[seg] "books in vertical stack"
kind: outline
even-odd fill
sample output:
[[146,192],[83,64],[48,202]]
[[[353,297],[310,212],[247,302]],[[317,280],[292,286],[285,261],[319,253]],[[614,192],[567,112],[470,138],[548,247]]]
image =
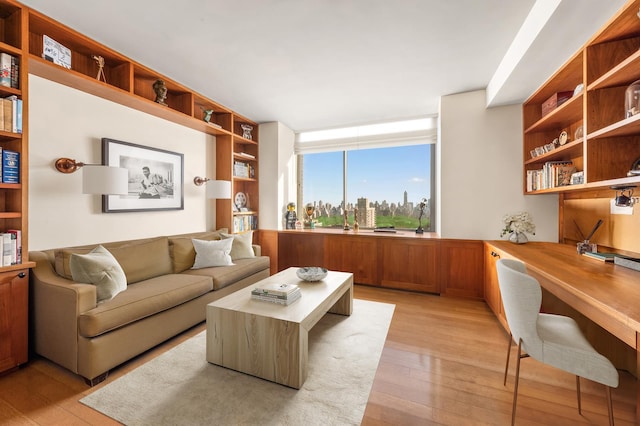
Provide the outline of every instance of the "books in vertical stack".
[[288,305],[298,300],[301,296],[300,288],[296,285],[290,284],[285,284],[270,283],[266,284],[260,284],[253,289],[251,293],[251,299],[269,302],[284,305]]
[[20,154],[19,152],[3,149],[1,151],[1,179],[2,183],[20,183]]

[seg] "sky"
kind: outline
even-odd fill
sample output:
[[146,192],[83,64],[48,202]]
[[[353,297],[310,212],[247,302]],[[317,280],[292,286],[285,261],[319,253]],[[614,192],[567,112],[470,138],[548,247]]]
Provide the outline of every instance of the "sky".
[[[399,147],[348,151],[348,192],[347,197],[349,203],[356,203],[358,198],[365,197],[371,202],[386,200],[389,203],[403,203],[404,191],[408,191],[408,201],[417,204],[424,198],[430,198],[430,145],[414,145]],[[342,152],[332,152],[330,153],[308,154],[304,156],[304,170],[303,193],[304,203],[321,201],[335,205],[339,205],[342,199]]]

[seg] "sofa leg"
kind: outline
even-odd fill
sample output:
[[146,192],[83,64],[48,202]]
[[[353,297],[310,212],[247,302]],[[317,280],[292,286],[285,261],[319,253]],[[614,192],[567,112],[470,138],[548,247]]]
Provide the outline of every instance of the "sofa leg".
[[92,379],[90,379],[84,378],[85,382],[88,386],[92,387],[104,381],[108,376],[109,372],[108,371]]

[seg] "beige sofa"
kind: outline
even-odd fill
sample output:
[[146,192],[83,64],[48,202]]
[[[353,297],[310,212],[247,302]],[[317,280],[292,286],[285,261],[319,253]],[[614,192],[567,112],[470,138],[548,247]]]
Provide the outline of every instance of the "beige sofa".
[[117,259],[125,274],[127,283],[126,290],[109,300],[97,303],[96,286],[72,281],[69,263],[72,253],[88,253],[98,245],[54,249],[30,252],[29,258],[37,263],[31,272],[33,344],[36,353],[84,377],[88,384],[93,385],[105,379],[109,370],[189,328],[205,320],[205,308],[208,303],[269,276],[270,262],[268,257],[260,255],[260,246],[253,246],[255,257],[233,259],[234,265],[191,269],[196,255],[191,239],[220,240],[220,231],[212,231],[101,244]]

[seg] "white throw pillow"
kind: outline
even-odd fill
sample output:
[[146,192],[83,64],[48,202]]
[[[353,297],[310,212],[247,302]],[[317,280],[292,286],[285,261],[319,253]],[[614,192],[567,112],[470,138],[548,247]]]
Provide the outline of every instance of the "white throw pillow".
[[108,300],[116,296],[118,293],[127,289],[127,282],[125,274],[121,266],[112,254],[106,249],[100,245],[87,254],[72,254],[69,261],[69,265],[73,280],[80,283],[88,283],[97,286],[97,303]]
[[231,256],[230,255],[233,240],[229,239],[217,240],[210,241],[204,240],[192,239],[193,245],[196,253],[194,265],[191,269],[198,269],[210,267],[233,265]]
[[241,234],[233,234],[221,233],[222,239],[232,239],[233,243],[230,255],[231,255],[232,260],[247,258],[251,258],[256,257],[252,245],[252,241],[253,231],[249,231]]

